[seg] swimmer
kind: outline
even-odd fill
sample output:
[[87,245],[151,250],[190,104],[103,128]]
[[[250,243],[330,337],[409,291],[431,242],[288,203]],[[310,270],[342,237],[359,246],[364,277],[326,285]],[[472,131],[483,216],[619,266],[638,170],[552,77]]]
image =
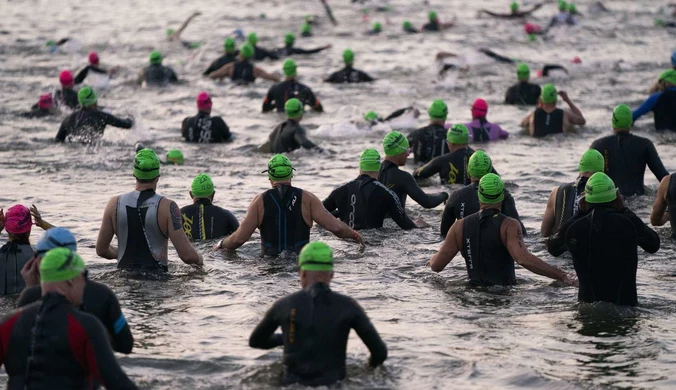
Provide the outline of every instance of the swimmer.
[[74,79],[72,74],[69,70],[65,70],[60,73],[59,78],[61,86],[61,89],[56,91],[54,95],[54,100],[57,106],[66,106],[72,109],[77,108],[79,104],[78,97],[78,93],[74,89]]
[[345,66],[342,70],[332,73],[327,79],[323,80],[328,83],[352,83],[371,82],[376,80],[364,72],[353,68],[354,58],[354,52],[350,49],[346,49],[343,53],[343,58]]
[[442,246],[427,264],[434,272],[441,272],[454,258],[460,252],[466,261],[469,284],[480,286],[504,286],[517,285],[514,262],[532,272],[576,287],[577,281],[573,275],[566,274],[563,270],[548,264],[530,252],[523,241],[522,230],[518,220],[508,217],[500,212],[505,196],[503,183],[498,175],[490,173],[482,177],[478,187],[479,211],[463,219],[457,220],[450,229]]
[[669,222],[671,227],[671,237],[676,239],[676,211],[676,181],[674,178],[676,174],[673,174],[666,176],[661,180],[653,206],[650,218],[651,224],[654,226],[662,226]]
[[21,114],[22,117],[27,118],[41,118],[50,116],[59,115],[60,111],[54,105],[54,101],[50,93],[40,96],[38,103],[32,106],[30,111]]
[[[289,159],[285,156],[277,154],[269,160],[267,172],[272,188],[256,196],[249,206],[245,217],[237,231],[220,242],[214,249],[225,249],[234,250],[246,243],[258,227],[260,232],[261,242],[261,255],[266,256],[278,256],[284,251],[298,253],[309,242],[311,225],[315,222],[339,238],[353,239],[363,247],[364,242],[359,233],[334,217],[324,208],[320,200],[312,193],[292,186],[293,168]],[[280,203],[286,207],[279,207]],[[284,222],[283,226],[280,221]]]
[[574,4],[571,6],[563,0],[559,0],[558,5],[559,12],[551,19],[549,24],[547,30],[555,26],[564,25],[572,25],[577,24],[577,19],[571,16],[570,12],[571,7],[575,12],[576,8]]
[[162,64],[163,60],[162,54],[158,51],[153,51],[150,55],[149,59],[150,65],[140,71],[137,82],[139,84],[145,84],[149,86],[163,87],[169,84],[175,84],[179,83],[178,77],[172,68],[163,66]]
[[[366,149],[361,154],[359,164],[360,171],[358,178],[335,189],[323,202],[324,207],[349,226],[356,230],[381,228],[386,217],[390,216],[401,229],[408,230],[418,227],[407,215],[396,194],[390,190],[377,180],[381,164],[380,155],[375,149]],[[420,226],[428,225],[419,219]]]
[[627,208],[612,179],[599,171],[590,177],[585,187],[585,196],[581,199],[580,212],[561,226],[560,230],[547,240],[547,248],[550,254],[558,257],[566,251],[570,251],[579,282],[578,301],[590,303],[602,301],[624,306],[634,306],[638,304],[636,281],[638,259],[637,246],[649,253],[656,253],[660,247],[660,239],[658,234],[644,224],[639,217]]
[[409,34],[416,34],[420,32],[419,30],[414,27],[410,21],[404,21],[402,27],[404,32],[405,32]]
[[254,48],[250,43],[246,43],[240,47],[239,54],[239,58],[235,61],[225,65],[219,69],[209,74],[209,77],[213,79],[219,79],[221,80],[226,77],[239,84],[246,84],[255,82],[256,78],[261,78],[267,80],[276,82],[280,81],[278,76],[266,72],[262,69],[252,64],[251,60],[254,55]]
[[370,111],[364,114],[363,118],[367,122],[369,126],[374,126],[381,123],[386,123],[401,117],[405,115],[409,115],[414,118],[418,118],[420,114],[419,110],[411,106],[399,109],[393,112],[384,118],[379,116],[376,112]]
[[279,55],[274,51],[265,49],[257,46],[258,41],[258,37],[256,33],[250,33],[247,37],[247,41],[254,49],[254,54],[252,58],[255,61],[259,61],[268,58],[275,60],[279,59]]
[[428,113],[430,120],[430,125],[415,130],[408,135],[408,142],[414,155],[414,161],[416,164],[421,163],[427,163],[436,157],[441,156],[449,152],[448,146],[445,141],[447,137],[447,132],[445,124],[448,114],[448,108],[445,102],[441,100],[435,100],[429,108]]
[[312,29],[312,25],[309,23],[304,23],[301,28],[301,36],[304,37],[309,37],[313,36]]
[[210,65],[207,69],[202,75],[207,76],[226,65],[235,61],[239,53],[235,46],[235,41],[233,38],[227,37],[224,43],[225,54],[214,61]]
[[189,49],[195,49],[201,46],[201,43],[197,42],[190,42],[181,40],[181,35],[186,28],[193,19],[202,14],[199,12],[195,12],[190,16],[189,16],[179,28],[178,31],[170,28],[166,30],[166,37],[167,41],[174,42],[179,42],[185,47]]
[[624,196],[642,195],[645,193],[644,180],[646,165],[648,166],[658,181],[669,175],[660,158],[652,141],[646,138],[640,137],[630,133],[633,123],[631,109],[625,105],[619,105],[613,110],[612,121],[611,119],[614,134],[595,140],[589,148],[598,150],[605,158],[605,172],[619,188],[620,193]]
[[175,165],[183,165],[184,163],[184,157],[183,153],[179,150],[175,149],[172,149],[167,152],[166,158],[166,162],[162,162],[160,163]]
[[488,111],[488,103],[483,99],[480,98],[475,100],[471,108],[471,112],[473,121],[464,125],[469,129],[470,141],[475,143],[507,139],[509,137],[509,133],[502,129],[499,125],[488,122],[486,118]]
[[264,153],[287,153],[302,148],[313,150],[322,153],[324,150],[315,144],[307,138],[307,130],[300,125],[304,112],[304,105],[296,98],[291,98],[285,104],[285,109],[287,120],[279,125],[270,133],[268,141],[258,149]]
[[[657,82],[650,88],[648,92],[651,94],[665,90],[662,84],[663,84],[658,78]],[[671,61],[672,69],[676,71],[676,50],[674,50],[671,55]]]
[[383,140],[383,146],[386,156],[382,162],[378,180],[398,196],[402,207],[405,207],[406,200],[408,196],[423,207],[428,209],[436,207],[448,199],[448,194],[444,192],[433,194],[427,194],[420,188],[416,181],[410,173],[399,169],[400,166],[405,166],[407,159],[411,152],[410,146],[406,137],[402,134],[393,130],[385,136]]
[[[478,49],[478,51],[502,63],[517,64],[517,76],[521,82],[523,78],[527,82],[530,77],[530,69],[527,64],[521,63],[519,59],[514,59],[498,54],[491,50],[483,48]],[[568,69],[561,65],[555,64],[547,64],[541,69],[536,72],[536,77],[549,77],[552,71],[556,71],[560,70],[569,75]],[[574,57],[570,62],[574,64],[580,64],[582,60],[578,57]],[[536,103],[539,96],[539,93],[533,96]]]
[[[368,364],[371,368],[381,365],[387,357],[387,348],[364,311],[354,299],[334,292],[328,287],[333,277],[334,262],[333,251],[328,245],[318,241],[314,241],[304,246],[298,257],[299,273],[301,290],[275,302],[252,333],[249,340],[250,348],[271,349],[284,345],[283,362],[284,367],[281,385],[299,384],[303,386],[329,386],[346,378],[346,349],[350,332],[354,329],[371,354]],[[274,333],[280,326],[283,333]]]
[[57,142],[72,141],[89,142],[93,142],[103,137],[105,129],[107,125],[125,129],[131,129],[134,123],[132,118],[126,119],[122,119],[102,111],[97,108],[97,95],[91,87],[87,86],[81,89],[78,93],[78,100],[81,107],[66,117],[61,124],[60,128],[55,138]]
[[89,72],[106,75],[112,73],[100,67],[100,58],[96,52],[89,52],[88,58],[89,64],[79,71],[74,80],[74,84],[81,84],[89,74]]
[[589,178],[595,173],[604,171],[605,167],[605,161],[603,155],[598,151],[594,149],[588,149],[582,156],[579,163],[579,175],[575,181],[570,183],[564,184],[552,190],[548,200],[541,225],[541,233],[543,237],[548,237],[558,231],[563,224],[577,214],[579,210],[579,200],[583,195],[586,184]]
[[[203,259],[190,243],[184,231],[180,210],[175,202],[155,193],[160,175],[160,161],[155,152],[149,149],[143,149],[137,153],[134,160],[133,175],[136,181],[136,187],[134,191],[111,198],[104,211],[101,226],[96,243],[96,254],[106,259],[117,259],[117,268],[139,271],[168,271],[168,240],[171,240],[180,259],[186,264],[203,265]],[[114,236],[118,237],[118,247],[110,246]]]
[[369,30],[364,34],[367,35],[372,36],[379,35],[381,32],[382,34],[382,23],[378,22],[375,22],[370,30]]
[[633,120],[636,121],[644,115],[653,111],[655,129],[659,131],[664,130],[676,131],[676,69],[670,69],[661,73],[659,77],[659,91],[653,94],[637,109],[633,113]]
[[42,296],[40,300],[7,315],[0,322],[0,364],[4,364],[8,377],[8,389],[36,388],[53,389],[80,389],[93,386],[95,381],[108,389],[138,389],[121,368],[112,350],[108,336],[97,317],[77,309],[82,303],[87,281],[87,270],[81,257],[67,248],[56,248],[47,252],[40,263],[39,269]]
[[187,236],[190,241],[202,241],[225,237],[235,232],[239,227],[239,223],[236,217],[229,211],[213,204],[215,193],[215,189],[211,177],[206,174],[202,173],[195,177],[192,182],[189,194],[194,204],[182,207],[180,210],[183,222],[183,228]]
[[202,92],[195,97],[198,111],[196,116],[185,118],[182,123],[182,135],[187,142],[208,143],[232,142],[232,135],[228,126],[220,116],[211,116],[212,102],[211,98],[208,93]]
[[428,16],[429,22],[422,26],[422,30],[426,32],[437,32],[452,28],[454,26],[454,22],[442,23],[440,21],[436,11],[429,11]]
[[506,14],[496,13],[485,9],[479,10],[479,15],[484,13],[492,17],[503,19],[519,19],[531,16],[531,14],[535,12],[540,9],[544,5],[541,3],[537,4],[528,10],[520,11],[518,2],[514,1],[510,5],[510,13]]
[[306,55],[315,54],[330,48],[333,46],[330,44],[314,49],[302,49],[294,47],[296,39],[295,34],[291,33],[286,34],[284,39],[285,43],[285,47],[278,50],[279,56],[282,57],[286,57],[294,55]]
[[[582,126],[586,124],[586,120],[581,112],[569,97],[565,91],[557,92],[556,87],[552,84],[547,84],[542,89],[538,105],[536,109],[525,117],[521,122],[521,126],[527,129],[532,137],[538,138],[553,134],[566,133],[572,131],[575,125]],[[569,105],[570,110],[565,110],[557,108],[558,95]]]
[[304,105],[310,106],[312,110],[319,112],[323,112],[323,107],[321,103],[310,88],[296,80],[297,74],[297,63],[292,59],[287,59],[283,65],[283,69],[285,76],[285,80],[271,87],[268,92],[262,106],[262,112],[269,112],[276,109],[277,112],[284,112],[284,107],[287,101],[292,98],[296,98]]

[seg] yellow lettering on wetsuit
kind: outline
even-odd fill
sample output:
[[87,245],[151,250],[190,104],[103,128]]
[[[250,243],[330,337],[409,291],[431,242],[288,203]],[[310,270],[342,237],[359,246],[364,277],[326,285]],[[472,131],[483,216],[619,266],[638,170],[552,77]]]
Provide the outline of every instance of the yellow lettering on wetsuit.
[[187,214],[182,214],[183,220],[183,229],[185,232],[189,240],[192,240],[192,228],[194,217],[193,218],[189,218],[185,215]]
[[460,171],[451,163],[449,163],[450,170],[449,174],[449,178],[448,183],[451,184],[455,184],[457,181],[457,173]]

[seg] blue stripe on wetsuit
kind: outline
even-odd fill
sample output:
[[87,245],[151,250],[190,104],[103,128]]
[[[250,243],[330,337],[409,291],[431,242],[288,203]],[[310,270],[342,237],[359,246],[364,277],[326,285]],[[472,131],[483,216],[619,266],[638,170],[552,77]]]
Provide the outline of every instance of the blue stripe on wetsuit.
[[114,328],[115,334],[119,334],[122,330],[127,324],[127,322],[125,317],[122,313],[119,318],[115,321],[114,326]]
[[278,208],[278,210],[280,218],[278,218],[277,222],[278,228],[278,253],[282,253],[281,244],[281,224],[280,219],[283,216],[281,208],[279,204],[273,195],[270,195],[272,199]]

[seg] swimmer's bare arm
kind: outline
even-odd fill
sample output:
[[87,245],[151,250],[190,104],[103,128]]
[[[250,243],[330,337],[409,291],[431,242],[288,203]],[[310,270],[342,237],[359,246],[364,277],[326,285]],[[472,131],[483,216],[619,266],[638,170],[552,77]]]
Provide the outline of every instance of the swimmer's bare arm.
[[670,220],[670,214],[671,210],[667,212],[667,206],[666,195],[668,191],[670,184],[670,180],[671,176],[666,176],[661,180],[655,202],[653,206],[652,211],[650,218],[650,221],[653,226],[662,226]]
[[249,240],[251,236],[262,223],[264,207],[263,206],[263,197],[259,193],[253,200],[247,210],[246,216],[238,228],[234,233],[223,240],[216,249],[221,249],[221,248],[234,250],[240,247]]
[[520,126],[523,128],[527,128],[528,129],[531,136],[533,135],[534,131],[534,129],[532,125],[534,114],[534,112],[532,112],[525,116],[521,122]]
[[198,11],[196,12],[195,12],[185,20],[183,24],[180,26],[178,30],[169,36],[169,40],[176,40],[180,39],[180,36],[182,33],[193,19],[202,14]]
[[546,208],[541,226],[541,233],[543,237],[548,237],[553,234],[556,223],[555,211],[556,201],[556,197],[558,192],[558,188],[555,188],[551,193],[547,203]]
[[457,57],[457,54],[449,52],[438,52],[436,56],[436,60],[440,60],[451,57]]
[[234,68],[234,62],[230,62],[232,63],[227,64],[215,71],[209,74],[210,79],[221,79],[221,80],[226,77],[232,77],[232,73]]
[[309,208],[311,219],[321,226],[340,238],[349,239],[353,239],[362,245],[364,244],[363,240],[359,234],[348,226],[343,222],[337,219],[330,213],[324,207],[322,203],[317,196],[307,191],[303,191],[303,202],[307,200]]
[[118,197],[112,197],[105,208],[103,217],[96,244],[96,251],[97,255],[106,259],[117,259],[118,249],[111,245],[112,240],[115,233],[114,228],[117,209]]
[[275,82],[279,82],[280,81],[280,77],[276,75],[267,73],[267,72],[263,70],[263,69],[256,66],[257,67],[254,67],[253,73],[254,77],[258,78],[262,78],[271,81]]
[[160,211],[158,218],[162,218],[160,225],[161,227],[163,221],[168,231],[168,236],[175,248],[180,258],[184,263],[188,264],[203,265],[203,258],[194,248],[187,237],[182,225],[182,217],[179,208],[175,202],[165,198],[161,200],[160,210],[168,210],[169,214]]
[[582,113],[572,101],[568,95],[565,91],[559,91],[557,95],[561,96],[564,101],[569,105],[571,112],[566,111],[565,113],[568,119],[571,124],[576,125],[582,126],[586,124],[586,120]]
[[442,271],[453,259],[461,249],[461,245],[463,225],[462,219],[455,222],[448,232],[443,244],[439,250],[426,265],[430,266],[433,271],[438,272]]
[[143,82],[145,78],[144,75],[144,71],[142,68],[139,72],[139,74],[137,80],[137,84],[141,85]]

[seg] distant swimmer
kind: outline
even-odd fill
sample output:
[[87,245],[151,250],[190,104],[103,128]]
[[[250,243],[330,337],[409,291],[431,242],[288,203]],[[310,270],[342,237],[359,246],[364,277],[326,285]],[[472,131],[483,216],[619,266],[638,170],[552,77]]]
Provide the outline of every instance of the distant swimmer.
[[426,32],[437,32],[452,28],[454,26],[454,22],[450,22],[444,23],[441,22],[436,11],[429,11],[428,16],[429,22],[423,25],[422,30]]
[[254,48],[250,43],[246,43],[240,47],[239,54],[239,58],[235,61],[227,64],[215,71],[210,73],[209,77],[213,79],[222,79],[227,77],[237,84],[246,84],[255,82],[256,78],[261,78],[267,80],[276,82],[280,81],[279,77],[275,75],[267,73],[263,69],[256,66],[251,63],[251,60],[254,55]]
[[212,102],[211,98],[207,92],[201,92],[196,98],[198,112],[196,116],[185,118],[182,123],[182,135],[187,142],[207,143],[232,142],[232,135],[228,126],[220,116],[211,116]]
[[201,173],[195,177],[192,182],[189,194],[194,204],[182,207],[180,210],[182,216],[183,228],[187,236],[190,241],[202,241],[225,237],[235,232],[239,227],[239,223],[236,217],[229,211],[213,204],[214,197],[216,192],[211,178],[208,174]]
[[[132,352],[134,339],[127,321],[121,310],[119,302],[116,296],[110,288],[103,284],[86,278],[81,310],[94,316],[100,320],[107,332],[113,348],[117,352],[128,354]],[[77,252],[77,242],[74,236],[67,228],[55,227],[46,231],[36,246],[37,254],[22,271],[22,275],[26,281],[26,288],[22,293],[17,303],[17,307],[23,307],[40,300],[42,293],[42,289],[40,285],[39,268],[41,261],[48,251],[57,248],[66,248],[74,252]]]
[[655,129],[659,131],[664,130],[676,131],[676,69],[670,69],[661,73],[659,77],[659,91],[653,94],[637,109],[633,113],[633,120],[636,121],[644,115],[653,111]]
[[[479,182],[482,177],[490,173],[494,172],[491,158],[483,150],[477,150],[470,158],[467,164],[467,171],[471,180],[470,184],[453,192],[446,203],[442,215],[440,227],[440,233],[445,238],[449,230],[456,220],[462,219],[479,211],[480,205],[478,197]],[[526,230],[521,221],[512,196],[509,191],[505,189],[504,194],[505,198],[501,206],[501,213],[508,217],[516,219],[521,223],[523,234],[526,235]]]
[[562,225],[559,231],[547,240],[547,250],[554,256],[559,256],[568,250],[571,254],[579,282],[578,301],[590,303],[595,302],[607,302],[624,306],[634,306],[638,304],[636,280],[638,261],[637,246],[649,253],[656,253],[660,247],[660,239],[657,233],[644,224],[641,219],[626,207],[612,179],[600,171],[590,177],[585,187],[585,195],[581,201],[581,212]]
[[409,34],[416,34],[420,32],[419,30],[414,27],[410,21],[404,21],[402,27],[404,32],[408,33]]
[[59,115],[60,111],[54,105],[54,101],[51,94],[47,94],[41,95],[37,103],[31,107],[31,111],[23,113],[20,115],[25,118],[41,118],[51,116]]
[[558,1],[559,12],[551,19],[547,30],[555,26],[568,25],[570,26],[578,24],[578,19],[574,16],[578,15],[576,7],[573,3],[569,4],[562,0]]
[[[520,77],[520,73],[527,82],[530,77],[530,69],[527,64],[521,63],[519,59],[515,59],[504,56],[485,48],[480,48],[478,51],[494,59],[498,62],[512,64],[517,63],[517,78]],[[567,75],[570,73],[564,66],[556,64],[545,64],[542,69],[536,72],[536,77],[548,77],[555,71],[561,71]],[[570,62],[574,64],[580,64],[582,60],[578,57],[574,57]],[[537,102],[538,93],[535,99]],[[508,103],[512,105],[517,103]],[[519,82],[523,81],[519,78]]]
[[509,286],[517,284],[514,263],[515,262],[531,272],[560,281],[568,285],[577,285],[577,279],[562,270],[547,263],[529,252],[523,240],[522,229],[519,221],[500,213],[505,196],[503,183],[499,176],[489,173],[481,178],[478,188],[478,197],[480,205],[480,211],[455,222],[449,231],[442,246],[427,264],[436,272],[441,272],[454,258],[459,252],[465,259],[470,284],[480,286]]
[[272,157],[269,162],[267,172],[272,188],[256,196],[249,206],[245,217],[237,231],[220,242],[214,249],[228,249],[233,250],[238,248],[248,241],[257,228],[260,232],[261,242],[261,255],[266,256],[277,256],[284,251],[299,253],[304,246],[309,242],[311,226],[315,222],[339,238],[352,239],[363,245],[363,240],[359,233],[334,217],[324,207],[319,199],[312,193],[292,186],[293,168],[289,159],[285,156],[279,154]]
[[479,11],[479,14],[483,13],[495,18],[506,19],[519,19],[531,16],[531,14],[535,12],[540,9],[543,5],[543,3],[537,4],[530,9],[521,11],[518,2],[514,1],[510,4],[510,13],[506,14],[496,13],[489,10],[483,9]]
[[658,181],[669,175],[662,162],[653,143],[648,139],[630,133],[633,124],[631,109],[625,105],[619,105],[614,109],[612,117],[612,125],[614,134],[595,140],[589,148],[598,150],[605,158],[605,172],[619,188],[620,193],[624,196],[642,195],[645,193],[644,180],[646,165],[648,166]]
[[210,65],[207,69],[202,75],[207,76],[216,71],[226,65],[230,63],[235,62],[239,53],[235,46],[236,44],[233,38],[227,37],[224,43],[225,54],[214,61]]
[[97,95],[91,87],[87,86],[81,89],[78,93],[78,99],[81,107],[74,111],[63,120],[56,136],[56,142],[63,142],[67,140],[81,142],[94,142],[103,137],[105,129],[107,125],[125,129],[131,129],[134,123],[133,118],[123,119],[102,111],[97,108]]
[[[552,84],[547,84],[542,89],[539,103],[537,108],[522,120],[521,126],[527,129],[532,137],[538,138],[553,134],[565,133],[573,130],[575,125],[582,126],[586,124],[586,120],[582,113],[572,101],[565,91],[557,92],[556,87]],[[557,108],[558,95],[569,105],[570,110],[565,110]]]
[[505,97],[505,104],[518,105],[529,105],[533,106],[537,104],[541,93],[541,86],[529,82],[530,76],[530,69],[528,65],[524,63],[517,64],[517,75],[518,83],[509,88]]
[[[203,265],[202,256],[193,248],[184,231],[181,213],[175,202],[155,193],[160,175],[160,161],[155,152],[149,149],[143,149],[135,155],[133,173],[136,183],[134,191],[111,198],[104,211],[101,226],[96,243],[96,254],[106,259],[117,259],[117,268],[135,271],[168,271],[168,239],[172,242],[180,259],[186,264]],[[117,236],[118,247],[110,246],[114,236]]]
[[468,128],[470,137],[470,141],[476,143],[506,139],[509,137],[509,133],[496,124],[487,121],[488,103],[483,99],[480,98],[475,100],[471,108],[471,112],[473,121],[465,125]]
[[407,195],[423,207],[428,209],[436,207],[448,199],[448,194],[444,192],[433,194],[427,194],[420,188],[416,181],[410,173],[399,169],[400,166],[405,166],[406,162],[411,151],[409,143],[406,137],[402,134],[393,130],[385,136],[383,140],[383,146],[386,156],[381,165],[378,181],[394,192],[399,198],[401,205],[405,207]]
[[80,84],[84,82],[84,81],[91,72],[101,75],[109,76],[110,72],[107,70],[100,67],[100,58],[96,52],[89,52],[88,58],[89,64],[79,71],[75,77],[74,82],[76,84]]
[[313,36],[312,30],[312,26],[311,24],[306,22],[306,23],[303,24],[301,28],[301,36],[304,37],[309,37]]
[[297,98],[292,98],[287,101],[285,105],[285,109],[287,120],[281,123],[270,133],[268,141],[258,149],[264,153],[287,153],[302,148],[316,151],[321,153],[324,150],[315,144],[307,138],[307,130],[299,124],[303,118],[304,110],[304,106]]
[[[380,155],[375,149],[366,149],[361,154],[359,164],[359,174],[358,178],[336,188],[323,202],[324,207],[349,226],[356,230],[381,228],[385,219],[390,216],[401,229],[408,230],[418,226],[408,217],[396,194],[390,190],[377,180],[381,164]],[[421,226],[428,226],[421,222]]]
[[109,389],[138,389],[121,368],[112,350],[108,335],[96,317],[77,309],[82,303],[87,281],[87,270],[81,257],[67,248],[56,248],[47,252],[41,261],[39,267],[42,295],[40,300],[5,316],[0,322],[0,364],[4,364],[8,377],[7,389],[78,389],[91,388],[95,382]]
[[[250,336],[249,343],[251,348],[269,349],[284,345],[282,386],[297,384],[304,386],[329,386],[346,378],[346,349],[350,332],[353,328],[371,353],[368,363],[370,367],[377,367],[387,359],[387,347],[360,305],[352,298],[333,292],[329,286],[333,276],[334,263],[333,252],[329,246],[319,241],[314,241],[304,246],[298,258],[300,273],[301,290],[276,301]],[[280,326],[283,333],[274,333]]]
[[430,120],[430,125],[415,130],[409,134],[407,138],[413,154],[415,163],[427,163],[434,158],[448,153],[449,149],[446,141],[447,137],[447,131],[445,124],[448,114],[448,108],[445,102],[441,100],[435,100],[428,109],[428,113]]
[[341,70],[333,73],[326,79],[323,81],[330,83],[352,83],[371,82],[376,80],[364,72],[353,68],[354,60],[354,52],[350,49],[346,49],[343,53],[343,59],[346,66]]
[[58,107],[62,107],[66,106],[71,109],[75,109],[79,104],[78,97],[78,93],[74,89],[74,79],[72,74],[69,70],[65,70],[60,73],[59,78],[61,86],[61,89],[56,91],[54,95],[54,101]]
[[603,155],[598,151],[594,149],[588,149],[582,156],[579,163],[579,175],[574,182],[564,184],[552,190],[548,200],[541,225],[541,233],[543,237],[549,237],[558,231],[563,224],[577,214],[579,210],[579,200],[583,195],[586,184],[589,178],[595,173],[604,171],[605,167],[605,163]]
[[186,28],[193,19],[202,14],[199,12],[195,12],[190,16],[189,16],[179,28],[180,29],[176,30],[170,28],[166,30],[167,41],[174,42],[179,42],[186,48],[191,49],[195,49],[201,46],[201,42],[190,42],[181,40],[181,35]]
[[174,165],[183,165],[184,163],[184,156],[182,152],[180,150],[176,149],[172,149],[167,152],[166,157],[166,162],[162,162],[162,163]]
[[314,111],[319,112],[323,112],[323,107],[320,101],[309,87],[297,81],[297,63],[292,59],[287,59],[283,65],[283,71],[285,75],[285,80],[271,87],[268,92],[263,103],[262,112],[269,112],[275,110],[278,112],[284,112],[284,108],[287,101],[292,98],[298,99],[303,105],[307,105]]
[[255,61],[259,61],[268,58],[274,60],[279,59],[279,55],[275,51],[262,48],[257,46],[258,42],[258,37],[256,33],[250,33],[247,37],[247,42],[252,46],[254,50],[254,54],[252,58]]
[[669,222],[671,227],[671,238],[676,238],[676,178],[675,180],[676,174],[673,174],[666,176],[661,180],[653,206],[650,218],[651,224],[654,226],[662,226]]
[[179,81],[177,76],[173,69],[162,65],[163,59],[162,54],[158,51],[153,51],[150,55],[149,59],[150,65],[140,71],[137,81],[138,84],[144,84],[148,86],[162,87],[171,84],[177,84]]
[[374,126],[381,123],[386,123],[396,119],[404,116],[408,116],[414,118],[418,118],[420,114],[419,110],[411,106],[399,109],[393,112],[384,118],[380,116],[374,111],[370,111],[364,114],[363,118],[370,126]]
[[378,22],[375,22],[370,30],[366,31],[366,33],[364,34],[368,35],[373,36],[381,34],[383,30],[382,29],[382,23]]
[[286,46],[278,50],[278,52],[280,57],[286,57],[294,55],[306,55],[315,54],[323,51],[332,47],[332,45],[330,44],[317,48],[313,49],[304,49],[298,48],[294,46],[296,39],[295,35],[292,33],[287,33],[284,38],[285,45]]

